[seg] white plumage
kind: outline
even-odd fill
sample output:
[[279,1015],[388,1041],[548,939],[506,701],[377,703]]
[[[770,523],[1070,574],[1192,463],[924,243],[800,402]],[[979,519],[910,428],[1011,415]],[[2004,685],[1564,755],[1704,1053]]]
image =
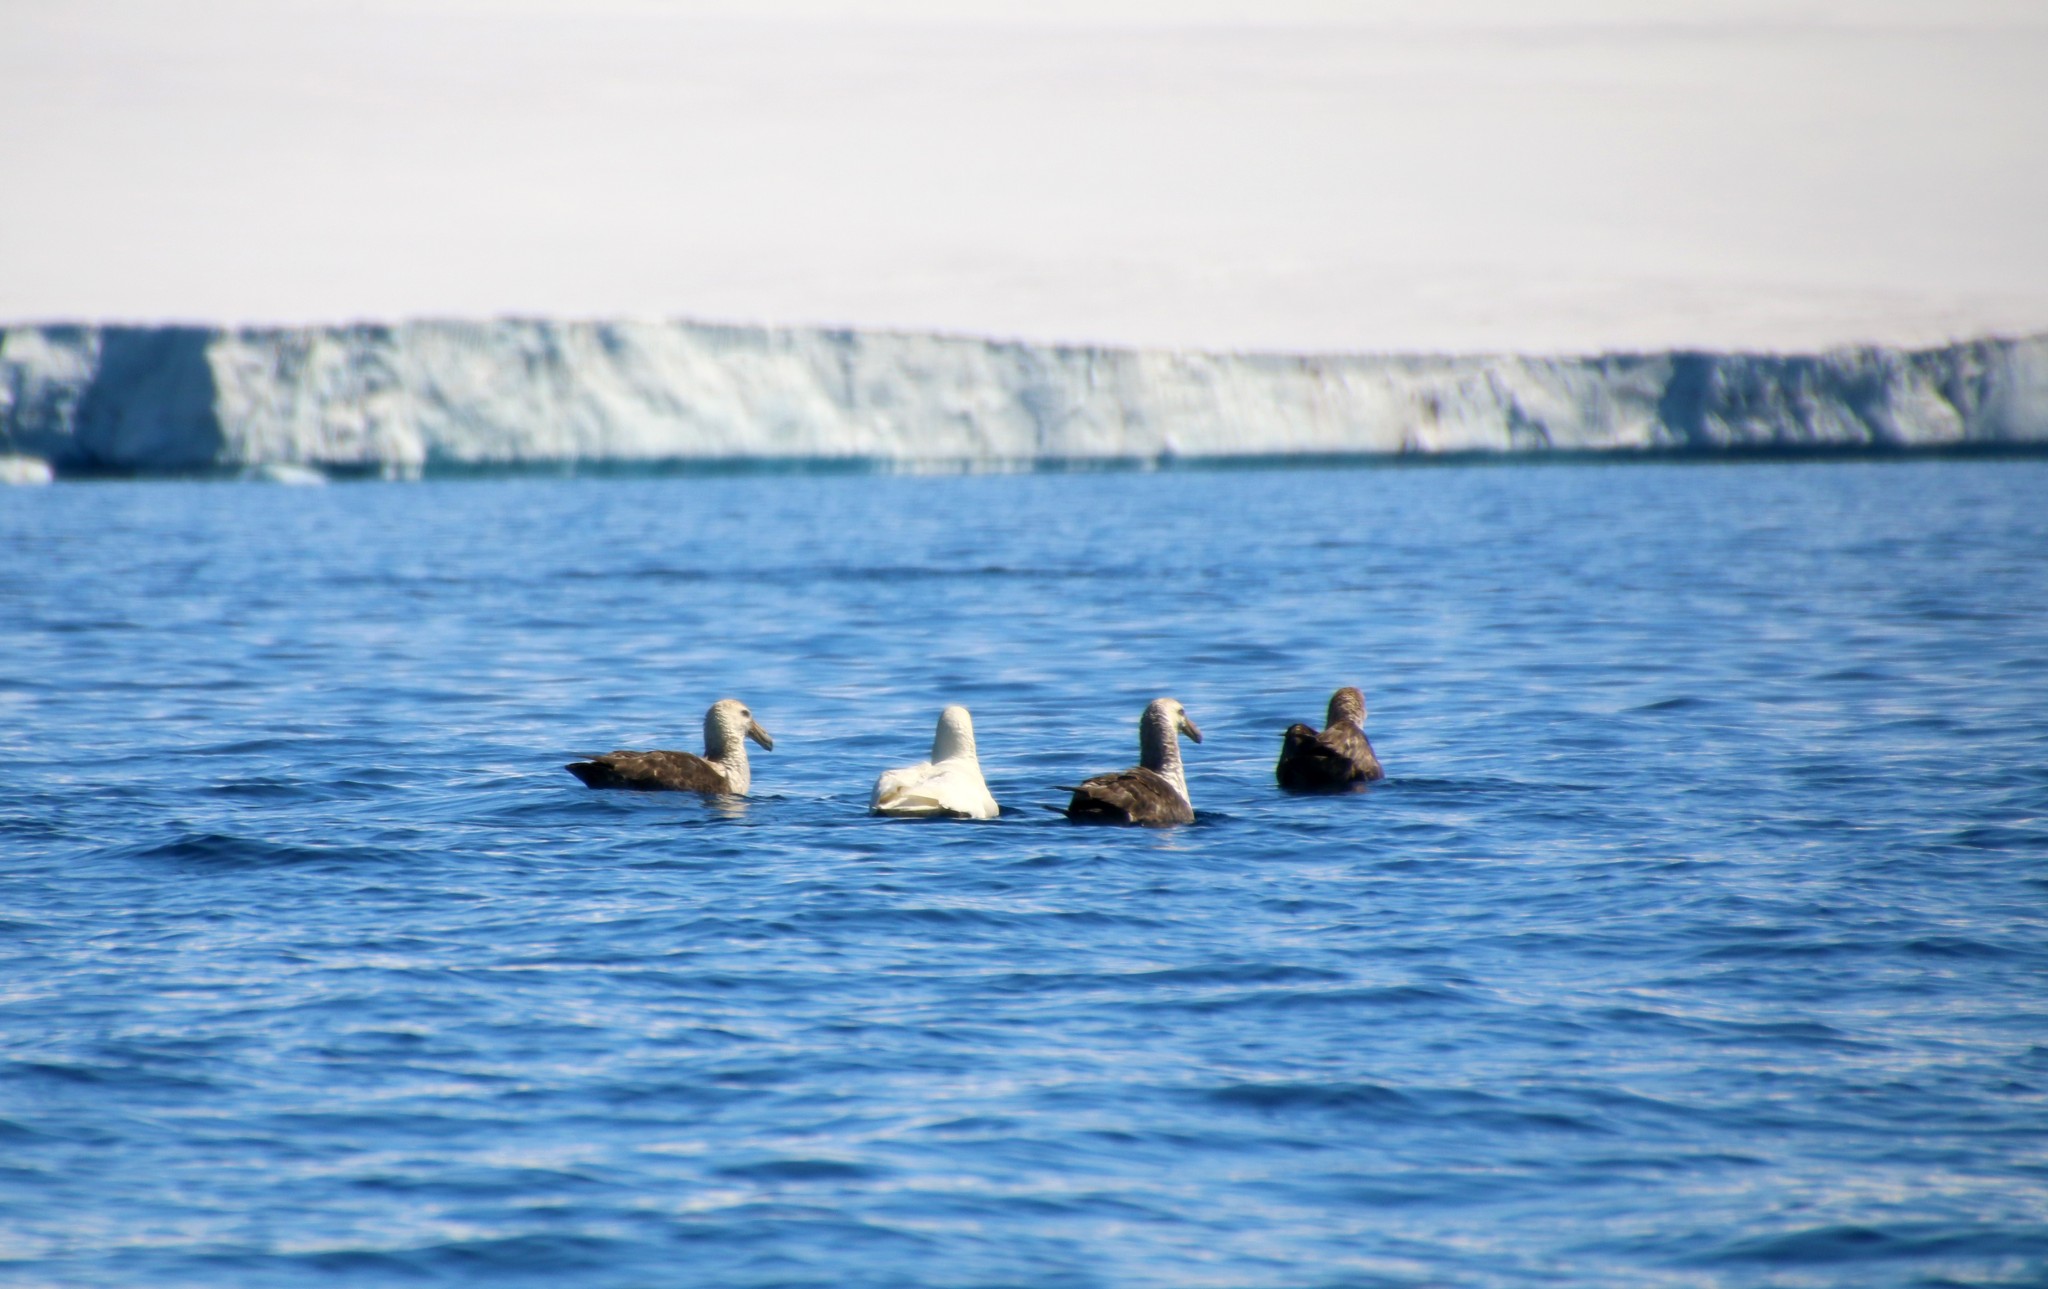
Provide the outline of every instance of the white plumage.
[[877,779],[871,800],[871,813],[899,817],[993,819],[1000,810],[985,784],[978,761],[971,719],[964,706],[948,706],[940,715],[929,762],[887,771]]

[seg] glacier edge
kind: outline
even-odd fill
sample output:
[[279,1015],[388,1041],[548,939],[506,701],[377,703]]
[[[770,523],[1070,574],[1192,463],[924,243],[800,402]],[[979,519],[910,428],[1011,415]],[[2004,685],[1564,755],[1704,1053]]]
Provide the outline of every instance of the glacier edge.
[[937,335],[683,323],[499,320],[285,328],[17,326],[0,329],[0,454],[45,460],[61,473],[229,471],[283,465],[408,477],[431,469],[592,462],[850,461],[915,466],[1333,455],[2048,447],[2048,336],[1979,339],[1921,351],[1863,345],[1804,355],[1679,352],[1571,357],[1504,355],[1263,355],[1036,344]]

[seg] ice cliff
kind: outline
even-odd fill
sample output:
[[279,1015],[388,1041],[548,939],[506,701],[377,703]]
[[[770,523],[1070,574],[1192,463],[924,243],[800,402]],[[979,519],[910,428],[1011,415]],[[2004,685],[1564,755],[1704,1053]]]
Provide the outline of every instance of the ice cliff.
[[910,466],[1330,454],[1800,450],[2048,445],[2048,337],[1989,339],[1918,351],[1863,347],[1802,356],[1686,352],[1590,357],[1219,354],[1009,343],[946,336],[662,323],[500,322],[254,329],[28,326],[0,330],[0,455],[51,464],[59,473],[228,471],[299,467],[404,477],[444,467],[593,462],[840,461]]

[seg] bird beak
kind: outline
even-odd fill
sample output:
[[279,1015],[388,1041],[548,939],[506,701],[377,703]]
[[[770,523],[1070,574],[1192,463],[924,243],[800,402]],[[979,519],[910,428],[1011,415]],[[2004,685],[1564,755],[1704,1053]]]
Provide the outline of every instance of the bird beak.
[[751,739],[767,750],[773,750],[773,741],[764,729],[756,722],[750,720],[745,733]]
[[1180,726],[1183,731],[1198,744],[1203,741],[1202,733],[1192,720],[1183,712],[1180,717]]

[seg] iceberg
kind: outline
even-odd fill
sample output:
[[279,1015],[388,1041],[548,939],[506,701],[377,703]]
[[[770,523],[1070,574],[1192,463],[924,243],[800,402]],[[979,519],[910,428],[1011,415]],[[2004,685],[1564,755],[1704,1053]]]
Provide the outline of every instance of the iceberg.
[[1857,346],[1804,355],[1678,352],[1586,356],[1213,353],[1007,342],[959,336],[661,322],[497,321],[280,328],[52,325],[0,328],[0,455],[45,463],[59,473],[213,473],[306,481],[318,476],[407,478],[437,471],[591,465],[839,463],[885,469],[1022,468],[1068,464],[1418,454],[1815,452],[1992,448],[2048,451],[2048,336],[1979,339],[1926,350]]
[[11,486],[31,486],[54,482],[54,472],[47,462],[35,457],[0,454],[0,485]]

